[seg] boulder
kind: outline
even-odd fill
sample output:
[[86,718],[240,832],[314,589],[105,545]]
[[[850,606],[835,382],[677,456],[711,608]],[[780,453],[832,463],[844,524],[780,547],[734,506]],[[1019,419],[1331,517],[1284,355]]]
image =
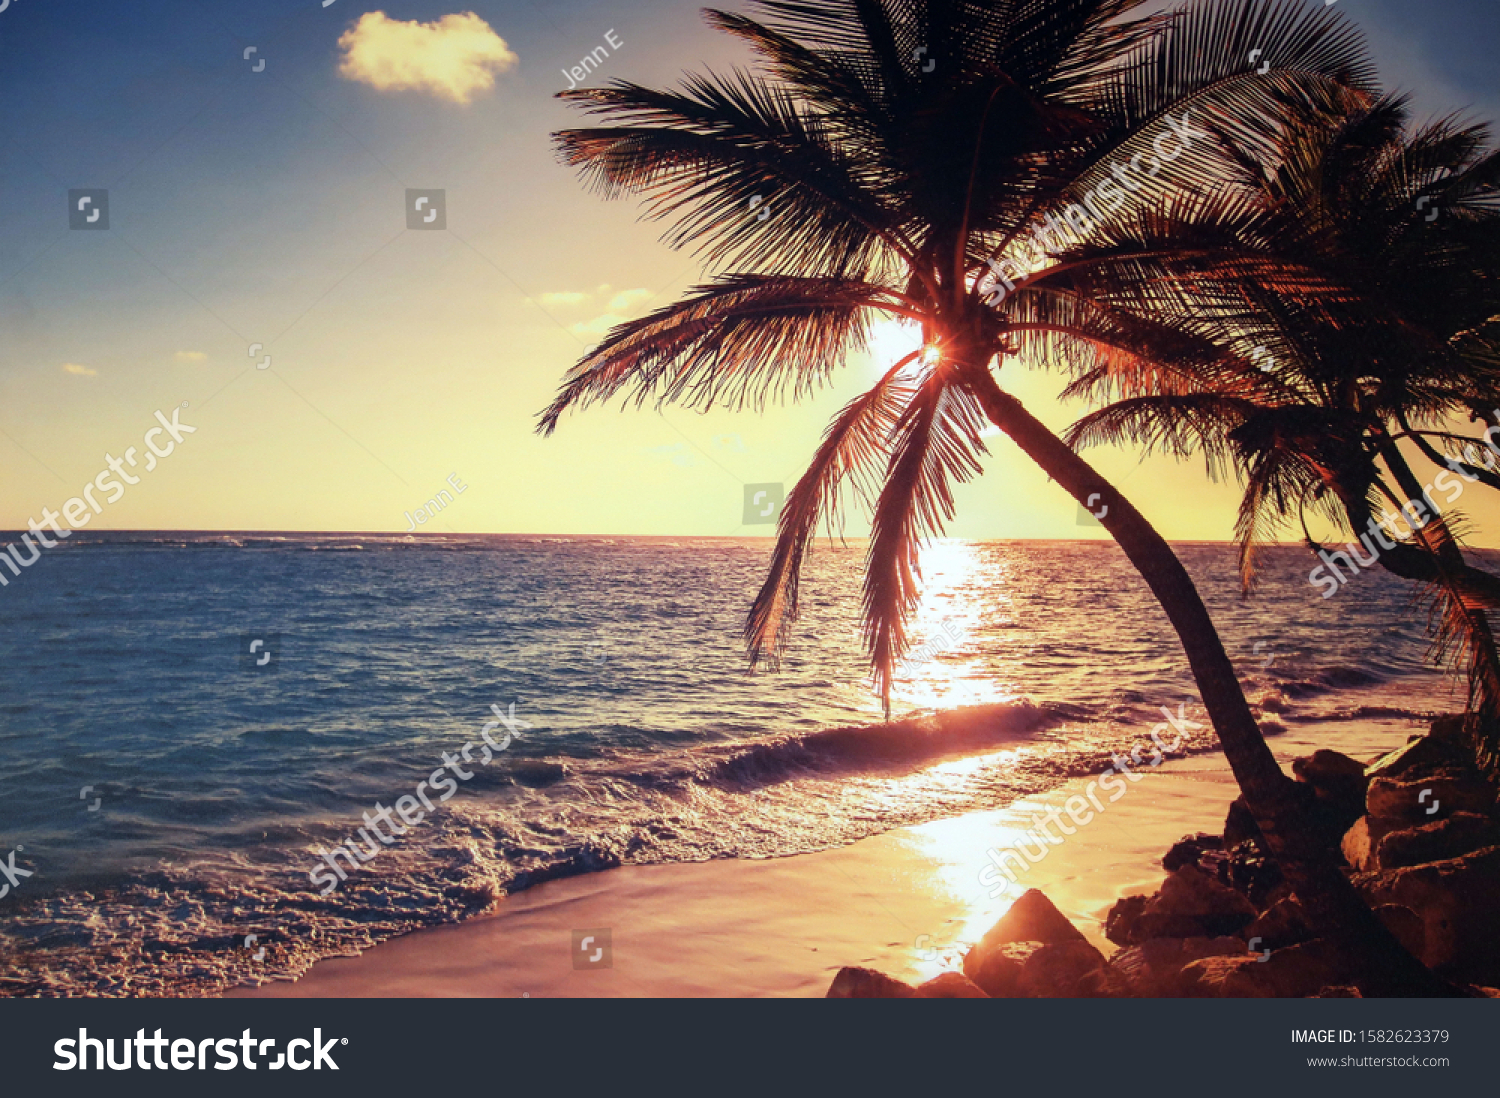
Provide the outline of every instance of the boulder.
[[1052,944],[1073,940],[1082,941],[1087,940],[1043,893],[1032,888],[1017,899],[1004,916],[985,934],[976,949],[987,945],[996,946],[1012,942],[1037,942]]
[[1122,946],[1137,941],[1133,934],[1133,927],[1138,917],[1144,910],[1151,897],[1144,895],[1134,895],[1119,899],[1110,910],[1106,917],[1105,926],[1105,937],[1111,942]]
[[982,943],[972,948],[963,960],[963,970],[966,977],[992,998],[1018,998],[1021,973],[1025,963],[1033,953],[1043,948],[1043,942],[1011,942],[982,948]]
[[1352,783],[1362,787],[1366,782],[1365,765],[1350,757],[1339,752],[1325,749],[1314,750],[1313,755],[1294,759],[1292,766],[1295,779],[1313,785],[1316,789]]
[[1425,951],[1425,928],[1422,918],[1408,907],[1394,904],[1378,905],[1373,911],[1386,927],[1414,957],[1421,958]]
[[1311,785],[1319,804],[1330,815],[1332,824],[1341,833],[1364,813],[1367,779],[1364,765],[1352,758],[1335,751],[1321,749],[1306,757],[1295,759],[1292,768],[1296,780]]
[[1375,868],[1385,869],[1398,868],[1457,857],[1489,846],[1500,845],[1500,824],[1486,816],[1468,812],[1456,812],[1451,816],[1410,828],[1389,831],[1379,842]]
[[1372,905],[1397,904],[1411,909],[1422,919],[1424,936],[1421,960],[1440,974],[1461,981],[1491,986],[1500,983],[1500,938],[1493,929],[1500,924],[1500,845],[1442,861],[1358,875],[1352,880]]
[[965,976],[957,972],[945,972],[919,986],[911,997],[920,998],[984,998],[989,996]]
[[1324,940],[1319,939],[1273,951],[1265,961],[1259,955],[1217,956],[1192,962],[1182,970],[1185,997],[1202,998],[1296,998],[1312,996],[1325,986],[1342,986],[1353,982],[1336,962],[1333,949]]
[[1031,998],[1099,998],[1109,994],[1111,982],[1103,954],[1090,943],[1079,939],[1042,946],[1029,956],[1022,967],[1017,989],[1020,995]]
[[1348,865],[1360,873],[1378,868],[1377,852],[1381,840],[1392,831],[1399,829],[1401,823],[1372,816],[1361,816],[1344,836],[1341,842],[1341,850]]
[[1383,778],[1409,779],[1444,770],[1463,771],[1472,766],[1473,755],[1462,737],[1436,731],[1441,720],[1431,733],[1415,737],[1404,746],[1383,756],[1367,766],[1366,777],[1372,781]]
[[914,996],[916,989],[909,984],[869,968],[846,966],[837,973],[825,997],[832,998],[908,998]]
[[1230,850],[1227,858],[1219,867],[1219,881],[1247,897],[1257,910],[1265,908],[1272,902],[1271,897],[1283,886],[1283,877],[1279,866],[1254,842],[1244,842]]
[[1362,994],[1357,987],[1349,986],[1328,986],[1323,988],[1310,998],[1363,998]]
[[1257,953],[1266,948],[1274,950],[1301,943],[1314,937],[1301,906],[1294,896],[1288,896],[1278,901],[1260,915],[1241,932],[1241,938],[1247,943],[1250,952]]
[[1201,832],[1181,839],[1172,846],[1162,860],[1162,867],[1169,873],[1185,865],[1190,865],[1198,869],[1201,856],[1206,851],[1218,851],[1223,849],[1223,841],[1220,837]]
[[1132,926],[1132,935],[1136,941],[1158,938],[1215,937],[1236,933],[1257,917],[1256,909],[1246,898],[1193,867],[1183,866],[1167,877],[1160,891],[1147,904]]
[[1368,815],[1418,824],[1430,822],[1461,812],[1488,815],[1495,807],[1495,792],[1481,780],[1452,772],[1441,772],[1409,780],[1387,777],[1373,778],[1367,791],[1366,806]]
[[1245,942],[1239,938],[1226,936],[1217,938],[1153,939],[1121,949],[1108,962],[1110,970],[1115,973],[1124,995],[1141,998],[1157,998],[1180,997],[1184,994],[1183,968],[1194,961],[1213,956],[1243,956],[1246,951]]

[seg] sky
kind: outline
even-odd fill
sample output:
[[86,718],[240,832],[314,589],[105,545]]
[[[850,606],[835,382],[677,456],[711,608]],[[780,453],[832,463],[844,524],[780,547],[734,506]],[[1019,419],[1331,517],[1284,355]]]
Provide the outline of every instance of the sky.
[[[141,459],[157,413],[196,429],[92,520],[92,529],[402,531],[441,488],[454,498],[425,531],[633,535],[768,535],[772,526],[744,526],[744,485],[795,482],[832,414],[908,346],[892,327],[815,399],[760,414],[600,407],[567,416],[550,440],[532,430],[566,369],[612,325],[669,303],[705,273],[691,255],[669,249],[632,201],[603,202],[555,159],[548,136],[579,117],[555,99],[585,56],[604,57],[585,85],[620,77],[656,86],[749,60],[736,42],[703,26],[698,4],[669,0],[553,3],[321,0],[161,0],[145,6],[82,0],[0,0],[0,398],[0,528],[15,529],[75,496],[132,446]],[[1387,86],[1412,91],[1420,113],[1500,118],[1500,8],[1490,0],[1336,0],[1366,32]],[[954,537],[1100,538],[1101,528],[1080,524],[1076,504],[1001,437],[991,437],[985,476],[958,490]],[[1217,540],[1231,537],[1237,488],[1207,483],[1200,466],[1100,450],[1088,454],[1170,539]],[[1058,430],[1084,410],[1057,402],[1058,376],[1007,369],[1001,380]],[[70,229],[71,190],[108,190],[108,230]],[[443,191],[443,229],[407,228],[407,189]],[[1479,544],[1500,544],[1500,506],[1471,506]]]

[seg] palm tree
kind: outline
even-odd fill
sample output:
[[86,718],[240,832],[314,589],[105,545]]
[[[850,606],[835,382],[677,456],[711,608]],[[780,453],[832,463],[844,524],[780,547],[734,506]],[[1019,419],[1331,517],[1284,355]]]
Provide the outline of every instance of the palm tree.
[[[866,638],[880,692],[888,700],[893,666],[907,647],[906,620],[919,599],[919,550],[953,516],[952,486],[979,473],[984,421],[992,422],[1079,502],[1094,508],[1157,598],[1181,640],[1203,702],[1246,800],[1298,897],[1366,974],[1372,992],[1437,993],[1442,987],[1371,915],[1309,823],[1309,799],[1277,766],[1201,600],[1180,560],[1135,507],[998,383],[993,372],[1024,345],[1072,341],[1113,358],[1218,358],[1216,346],[1071,292],[1061,263],[1034,273],[1023,292],[1001,302],[988,275],[990,259],[1011,253],[1023,233],[1113,176],[1142,202],[1186,185],[1213,184],[1183,152],[1195,112],[1234,119],[1266,109],[1276,97],[1332,84],[1367,88],[1372,76],[1359,39],[1337,13],[1257,0],[1218,0],[1169,16],[1139,16],[1143,0],[824,0],[758,0],[762,20],[711,9],[709,23],[743,39],[761,56],[762,72],[688,77],[681,90],[657,91],[623,81],[561,95],[612,124],[559,133],[559,154],[605,196],[644,195],[650,215],[673,221],[668,243],[692,246],[722,273],[675,304],[617,328],[571,370],[538,429],[550,434],[565,409],[625,395],[639,403],[753,406],[814,391],[851,352],[863,349],[872,319],[898,318],[920,326],[925,350],[895,364],[836,418],[783,508],[769,574],[745,626],[752,662],[774,666],[797,614],[801,565],[821,521],[832,521],[847,488],[868,489],[873,516],[863,598]],[[1245,58],[1258,48],[1273,66],[1262,75]]]
[[[1076,445],[1131,440],[1182,455],[1200,451],[1214,474],[1234,467],[1247,483],[1237,526],[1245,586],[1254,579],[1253,547],[1285,523],[1319,511],[1360,538],[1386,571],[1424,584],[1434,598],[1439,650],[1469,673],[1470,731],[1478,765],[1500,777],[1500,660],[1486,610],[1500,605],[1500,578],[1463,557],[1456,512],[1437,512],[1431,478],[1425,486],[1398,443],[1407,439],[1437,467],[1439,490],[1449,469],[1499,487],[1495,473],[1440,453],[1427,438],[1440,438],[1445,450],[1466,440],[1442,428],[1454,417],[1496,407],[1500,388],[1500,359],[1487,335],[1500,313],[1500,154],[1486,151],[1487,128],[1446,119],[1410,133],[1408,105],[1399,96],[1374,99],[1341,91],[1319,103],[1293,102],[1261,120],[1263,157],[1249,143],[1226,140],[1226,161],[1236,177],[1218,196],[1216,209],[1158,222],[1144,233],[1158,248],[1182,232],[1201,243],[1204,221],[1249,253],[1279,258],[1294,289],[1203,280],[1137,279],[1130,306],[1227,346],[1227,361],[1162,372],[1103,362],[1081,374],[1069,391],[1112,403],[1078,421],[1066,436]],[[1399,511],[1411,500],[1437,513],[1404,541],[1387,538],[1374,515],[1387,504]],[[1137,254],[1142,242],[1134,237],[1113,244],[1126,256]]]

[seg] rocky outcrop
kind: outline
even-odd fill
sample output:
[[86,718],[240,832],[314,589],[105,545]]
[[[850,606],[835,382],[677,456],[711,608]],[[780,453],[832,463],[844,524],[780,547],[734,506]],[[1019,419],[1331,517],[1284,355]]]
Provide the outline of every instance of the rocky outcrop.
[[1288,896],[1278,901],[1256,917],[1241,933],[1241,937],[1246,943],[1251,953],[1258,953],[1265,949],[1278,949],[1308,941],[1315,936],[1300,904],[1294,896]]
[[1046,944],[1055,944],[1068,941],[1085,941],[1084,936],[1040,890],[1032,889],[1024,893],[1007,912],[984,936],[975,948],[992,947],[1014,942],[1040,942]]
[[963,960],[964,975],[992,997],[1004,998],[1018,997],[1022,969],[1032,954],[1044,947],[1042,942],[1012,942],[986,945],[982,942],[970,950]]
[[1459,812],[1487,815],[1495,808],[1495,794],[1482,780],[1451,772],[1436,772],[1403,779],[1383,777],[1371,780],[1366,797],[1366,809],[1369,816],[1420,824],[1447,817]]
[[1468,812],[1458,812],[1448,817],[1410,828],[1391,830],[1381,838],[1374,864],[1360,868],[1395,869],[1457,857],[1485,847],[1500,845],[1500,824],[1486,816]]
[[1425,925],[1421,917],[1408,907],[1394,904],[1386,904],[1375,907],[1375,913],[1386,927],[1414,957],[1421,958],[1425,952]]
[[1256,918],[1257,910],[1245,897],[1191,866],[1183,866],[1167,877],[1160,891],[1147,902],[1130,927],[1129,940],[1134,944],[1154,938],[1217,937],[1236,933]]
[[1332,750],[1316,750],[1311,756],[1295,759],[1292,767],[1295,779],[1312,787],[1318,806],[1338,833],[1343,834],[1364,812],[1368,779],[1365,765],[1348,756]]
[[1021,987],[1022,970],[1032,955],[1044,947],[1072,943],[1087,944],[1086,939],[1043,893],[1034,889],[1023,894],[999,920],[964,957],[963,968],[965,975],[992,997],[1013,997],[1027,994]]
[[1104,956],[1095,946],[1080,939],[1041,946],[1027,958],[1021,969],[1017,989],[1020,996],[1032,998],[1088,998],[1103,997],[1109,994],[1111,985]]
[[1416,772],[1429,773],[1447,770],[1462,772],[1468,770],[1473,764],[1472,750],[1466,745],[1460,725],[1455,721],[1440,719],[1434,723],[1428,733],[1411,737],[1406,745],[1372,762],[1366,769],[1366,777],[1372,781],[1384,778],[1406,778]]
[[1500,982],[1500,937],[1494,930],[1500,923],[1500,845],[1451,859],[1355,876],[1354,883],[1373,905],[1393,904],[1408,908],[1421,919],[1424,934],[1420,959],[1436,971],[1468,982],[1490,986]]
[[945,972],[917,987],[911,997],[918,998],[988,998],[988,994],[959,972]]
[[837,973],[825,997],[830,998],[912,998],[916,993],[917,989],[906,983],[869,968],[846,966]]
[[1124,995],[1137,998],[1181,997],[1185,994],[1184,969],[1189,963],[1209,957],[1246,955],[1246,943],[1239,938],[1226,936],[1217,938],[1153,939],[1121,949],[1107,963]]
[[1223,841],[1221,837],[1204,833],[1198,833],[1180,840],[1172,846],[1162,860],[1162,868],[1170,873],[1184,866],[1199,867],[1204,855],[1211,851],[1216,852],[1223,850]]
[[1152,897],[1145,895],[1132,895],[1118,900],[1107,914],[1105,924],[1105,936],[1112,943],[1123,946],[1131,944],[1139,940],[1133,936],[1135,923]]
[[1280,998],[1312,996],[1325,986],[1348,984],[1352,982],[1337,962],[1333,949],[1320,939],[1273,951],[1268,958],[1262,954],[1212,957],[1190,963],[1182,971],[1184,996],[1195,998]]
[[[1198,833],[1174,843],[1161,861],[1168,874],[1156,894],[1123,897],[1110,910],[1104,928],[1107,939],[1121,947],[1109,961],[1039,890],[1027,891],[963,958],[963,973],[948,972],[917,987],[864,967],[840,970],[827,996],[857,998],[1093,997],[1360,997],[1361,978],[1324,939],[1262,847],[1262,835],[1240,800],[1230,807],[1222,837]],[[1495,787],[1476,771],[1460,721],[1448,720],[1367,766],[1334,751],[1318,751],[1294,763],[1298,795],[1310,809],[1313,835],[1342,850],[1356,885],[1392,935],[1438,974],[1479,994],[1500,996],[1500,920],[1500,817]]]
[[1380,841],[1392,831],[1400,828],[1399,821],[1383,820],[1377,817],[1363,816],[1348,831],[1341,842],[1341,850],[1347,864],[1357,871],[1364,872],[1378,868],[1377,853]]

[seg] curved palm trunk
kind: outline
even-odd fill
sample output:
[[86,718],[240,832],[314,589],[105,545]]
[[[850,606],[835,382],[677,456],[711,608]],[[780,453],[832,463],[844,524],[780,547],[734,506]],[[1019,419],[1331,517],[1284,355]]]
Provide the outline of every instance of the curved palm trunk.
[[1368,974],[1362,986],[1375,995],[1453,995],[1455,991],[1409,954],[1379,920],[1341,871],[1341,860],[1320,837],[1309,813],[1311,790],[1286,778],[1261,734],[1224,647],[1190,577],[1165,540],[1117,490],[1014,398],[1000,389],[986,369],[969,370],[969,384],[989,419],[1082,505],[1097,494],[1109,508],[1101,521],[1125,552],[1163,608],[1182,643],[1202,699],[1240,789],[1286,879],[1311,918],[1359,971]]

